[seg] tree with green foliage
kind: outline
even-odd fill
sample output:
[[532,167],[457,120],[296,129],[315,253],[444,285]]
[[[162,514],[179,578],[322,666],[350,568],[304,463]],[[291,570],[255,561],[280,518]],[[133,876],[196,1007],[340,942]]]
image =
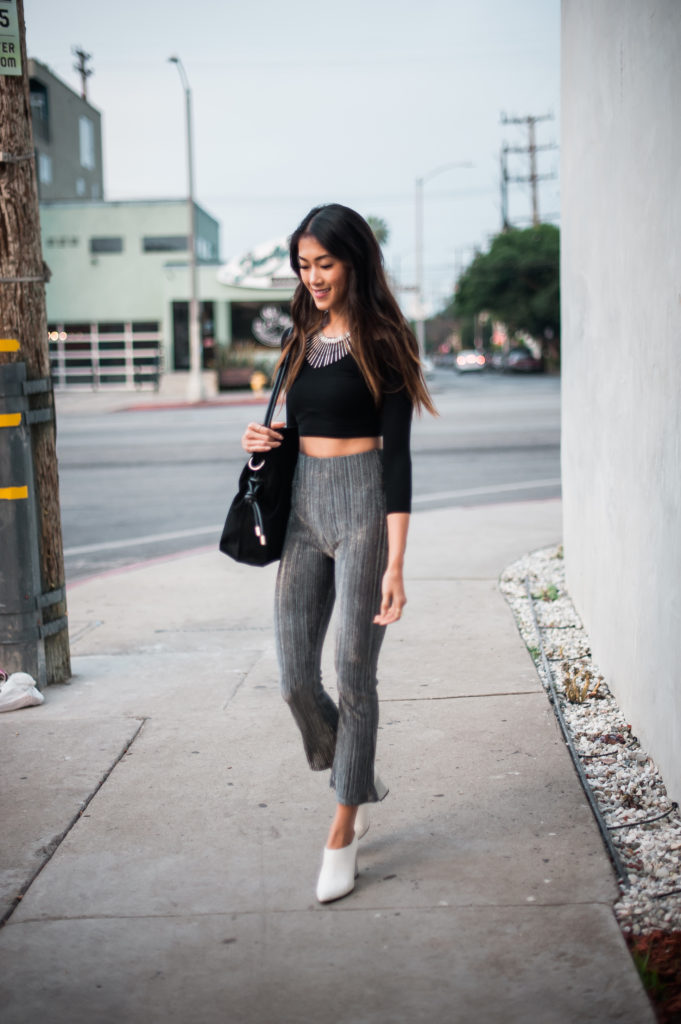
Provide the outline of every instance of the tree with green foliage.
[[455,294],[446,311],[456,316],[470,316],[484,311],[504,323],[511,336],[519,332],[525,332],[540,342],[545,354],[558,357],[560,341],[559,229],[549,223],[523,230],[513,229],[499,234],[492,241],[488,252],[478,254],[458,280]]
[[390,232],[386,221],[382,218],[374,216],[368,216],[366,219],[376,239],[380,246],[384,246],[388,241]]

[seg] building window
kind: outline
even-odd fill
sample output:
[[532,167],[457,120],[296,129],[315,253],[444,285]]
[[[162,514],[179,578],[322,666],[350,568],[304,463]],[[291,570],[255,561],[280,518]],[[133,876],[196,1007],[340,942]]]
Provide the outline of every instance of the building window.
[[47,87],[42,83],[34,79],[30,79],[30,104],[33,128],[35,138],[46,142],[50,142],[49,131],[49,116],[48,93]]
[[50,155],[38,152],[38,177],[41,184],[50,185],[53,179],[52,174],[52,159]]
[[59,237],[48,237],[45,242],[46,247],[55,248],[76,247],[79,241],[77,237],[73,236],[69,237],[65,236]]
[[123,237],[111,237],[91,237],[89,242],[90,252],[94,254],[107,253],[123,253]]
[[94,123],[86,116],[79,117],[79,133],[80,163],[82,167],[88,170],[95,170],[95,154]]
[[125,331],[125,322],[100,322],[98,325],[98,331],[100,335],[123,335]]
[[244,302],[234,301],[230,304],[231,324],[231,334],[234,346],[251,345],[256,341],[272,349],[280,345],[282,331],[291,324],[287,303],[276,304],[271,302]]
[[169,252],[186,251],[188,248],[188,240],[186,235],[180,236],[147,236],[142,239],[143,252]]
[[214,247],[212,243],[203,237],[198,237],[196,243],[197,255],[199,259],[210,260],[215,257]]

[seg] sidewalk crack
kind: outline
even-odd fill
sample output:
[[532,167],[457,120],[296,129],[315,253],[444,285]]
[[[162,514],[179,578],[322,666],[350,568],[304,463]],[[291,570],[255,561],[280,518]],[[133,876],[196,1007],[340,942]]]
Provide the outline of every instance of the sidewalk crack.
[[38,866],[0,919],[0,929],[7,923],[19,904],[23,899],[38,876],[50,861],[69,833],[85,812],[93,799],[108,779],[118,764],[130,749],[148,720],[146,716],[140,720],[137,728],[130,739],[126,743],[111,765],[104,773],[88,796],[83,801],[79,809],[73,816],[63,831],[55,836],[41,848],[44,858]]
[[504,691],[480,693],[470,693],[434,696],[429,696],[384,698],[380,698],[380,704],[397,703],[439,701],[473,699],[528,695],[543,695],[540,688],[515,691]]
[[241,678],[236,685],[234,689],[222,706],[223,711],[227,710],[243,687],[244,684],[254,671],[262,660],[268,654],[267,649],[258,649],[255,658],[248,668],[244,671],[240,672]]

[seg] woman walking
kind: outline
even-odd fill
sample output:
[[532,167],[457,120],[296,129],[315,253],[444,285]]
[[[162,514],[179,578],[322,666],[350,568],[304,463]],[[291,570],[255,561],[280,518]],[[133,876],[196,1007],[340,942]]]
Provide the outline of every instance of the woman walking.
[[[282,693],[300,730],[309,765],[314,770],[332,769],[330,783],[338,801],[324,851],[317,887],[317,900],[326,903],[346,895],[354,889],[358,840],[368,827],[368,806],[388,793],[374,772],[378,720],[377,663],[385,628],[400,618],[406,601],[403,567],[411,505],[410,427],[413,408],[435,411],[421,371],[416,340],[389,289],[383,269],[380,248],[367,222],[357,212],[335,203],[312,209],[290,238],[290,261],[299,281],[291,306],[293,329],[283,345],[290,362],[286,381],[288,424],[298,426],[300,449],[294,478],[291,513],[276,584],[275,627]],[[335,659],[338,693],[338,707],[321,685],[321,650],[334,603],[338,613]],[[251,422],[241,441],[247,452],[265,452],[281,443],[277,422],[269,428]]]

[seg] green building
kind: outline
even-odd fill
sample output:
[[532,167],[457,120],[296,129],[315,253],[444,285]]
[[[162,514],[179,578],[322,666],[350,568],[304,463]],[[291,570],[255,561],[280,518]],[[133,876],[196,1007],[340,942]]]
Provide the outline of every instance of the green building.
[[[188,317],[190,282],[188,261],[187,200],[137,200],[113,202],[46,202],[40,207],[43,254],[52,275],[46,289],[52,372],[55,386],[136,386],[156,382],[157,375],[187,372],[189,365]],[[217,385],[216,372],[232,347],[274,345],[288,320],[288,307],[297,280],[286,265],[284,242],[264,247],[259,259],[250,254],[243,260],[223,267],[219,260],[219,224],[197,205],[197,255],[203,357],[207,391]]]

